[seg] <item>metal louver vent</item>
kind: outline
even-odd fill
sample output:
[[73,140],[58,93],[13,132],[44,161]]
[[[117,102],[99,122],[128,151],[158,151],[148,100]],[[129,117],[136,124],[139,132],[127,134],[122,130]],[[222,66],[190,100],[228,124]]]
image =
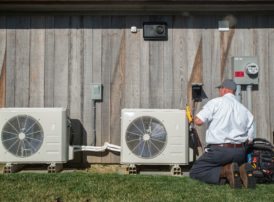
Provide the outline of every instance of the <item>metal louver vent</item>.
[[39,119],[37,120],[32,117],[25,115],[18,115],[8,120],[5,124],[2,130],[1,136],[1,140],[3,145],[6,150],[12,154],[17,157],[27,157],[31,156],[37,152],[40,148],[43,142],[44,136],[42,127],[39,122]]
[[146,158],[148,159],[153,158],[157,156],[162,153],[165,148],[167,141],[167,133],[164,126],[163,125],[160,121],[153,117],[148,116],[144,116],[136,119],[131,122],[127,129],[126,134],[126,142],[129,149],[136,155],[141,158]]

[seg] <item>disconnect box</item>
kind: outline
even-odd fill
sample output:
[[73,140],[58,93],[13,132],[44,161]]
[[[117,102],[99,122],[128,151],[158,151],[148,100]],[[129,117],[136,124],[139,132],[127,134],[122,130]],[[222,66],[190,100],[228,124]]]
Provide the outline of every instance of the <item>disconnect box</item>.
[[144,22],[143,25],[143,36],[145,40],[167,40],[168,38],[167,27],[167,23],[165,22]]
[[101,100],[102,98],[102,84],[98,83],[93,83],[92,86],[92,100]]
[[233,57],[232,58],[233,78],[236,84],[241,85],[259,84],[259,74],[258,57],[256,56],[235,56]]

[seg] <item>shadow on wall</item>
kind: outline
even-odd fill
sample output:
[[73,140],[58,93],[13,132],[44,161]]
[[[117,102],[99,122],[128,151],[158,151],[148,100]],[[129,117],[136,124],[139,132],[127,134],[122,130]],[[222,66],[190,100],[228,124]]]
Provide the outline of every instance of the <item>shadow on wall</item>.
[[[72,143],[71,145],[89,145],[92,143],[93,139],[93,134],[87,134],[85,127],[84,127],[79,119],[71,119],[71,123],[74,134],[73,137],[71,133]],[[83,161],[81,162],[86,163],[91,163],[86,159],[89,157],[103,157],[107,156],[111,153],[116,156],[120,156],[120,152],[116,152],[107,150],[104,152],[93,152],[89,151],[79,152],[77,153],[82,153],[82,155],[80,155]],[[104,143],[101,144],[103,145],[96,145],[96,138],[95,141],[93,145],[91,146],[103,146]],[[96,137],[97,138],[101,138],[101,134],[97,134]],[[76,158],[79,158],[79,156],[75,155]],[[77,162],[77,159],[73,159],[76,160]]]
[[[79,29],[83,29],[81,28],[90,29],[130,29],[133,23],[127,23],[129,16],[85,16],[74,15],[68,16],[55,16],[43,16],[41,21],[38,23],[32,23],[32,19],[37,16],[6,16],[6,26],[0,26],[0,29],[60,29],[72,28]],[[249,20],[255,23],[241,23],[243,17],[239,15],[225,15],[221,16],[211,15],[198,16],[192,15],[175,15],[171,17],[173,22],[180,19],[181,23],[174,23],[166,25],[168,28],[179,29],[218,29],[219,27],[218,21],[229,21],[230,28],[240,28],[244,29],[259,28],[269,28],[268,23],[256,23],[258,17],[262,17],[260,15],[256,16],[249,16]],[[159,22],[164,21],[163,18],[165,15],[160,16],[149,16],[146,21],[150,22],[152,21]],[[142,17],[137,15],[135,19],[136,23],[135,25],[138,29],[142,28],[145,21],[141,21]],[[98,21],[99,19],[100,23],[91,23],[94,21]],[[208,23],[205,23],[205,19],[207,19]],[[24,22],[23,24],[20,22]]]

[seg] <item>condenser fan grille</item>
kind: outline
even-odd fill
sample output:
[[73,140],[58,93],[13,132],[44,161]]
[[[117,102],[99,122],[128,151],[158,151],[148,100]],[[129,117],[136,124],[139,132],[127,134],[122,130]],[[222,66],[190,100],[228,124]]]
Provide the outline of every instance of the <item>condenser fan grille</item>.
[[8,120],[5,124],[2,130],[2,134],[1,137],[2,143],[5,149],[12,154],[17,157],[27,157],[31,156],[37,152],[41,146],[43,141],[44,136],[43,134],[43,130],[39,122],[39,120],[37,120],[30,116],[24,115],[18,115]]
[[148,116],[144,116],[136,119],[131,122],[127,129],[126,134],[126,141],[127,145],[131,151],[132,152],[139,157],[144,158],[152,158],[162,153],[162,152],[165,148],[167,141],[167,133],[164,126],[163,125],[160,121],[153,117]]

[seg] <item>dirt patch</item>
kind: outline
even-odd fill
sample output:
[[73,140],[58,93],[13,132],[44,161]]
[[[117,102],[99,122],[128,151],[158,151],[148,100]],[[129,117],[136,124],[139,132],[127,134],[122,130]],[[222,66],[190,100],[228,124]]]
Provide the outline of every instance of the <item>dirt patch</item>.
[[4,168],[5,164],[0,164],[0,171],[4,169],[2,168]]
[[101,173],[118,173],[119,169],[120,169],[124,166],[118,165],[112,165],[98,164],[94,164],[89,167],[85,169],[80,169],[76,171],[79,172],[84,172]]

